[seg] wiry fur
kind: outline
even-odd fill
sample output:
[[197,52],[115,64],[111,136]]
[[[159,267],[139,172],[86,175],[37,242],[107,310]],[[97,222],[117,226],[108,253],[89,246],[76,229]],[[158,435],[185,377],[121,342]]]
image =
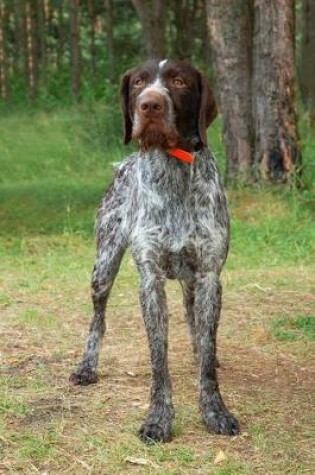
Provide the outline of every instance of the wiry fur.
[[113,181],[103,199],[97,218],[97,256],[92,278],[94,313],[82,361],[70,379],[73,384],[88,384],[97,381],[96,371],[101,340],[105,330],[104,314],[110,291],[126,248],[130,248],[140,276],[140,301],[149,343],[152,371],[151,403],[147,416],[138,434],[144,441],[157,440],[168,441],[171,437],[171,428],[174,411],[171,396],[171,385],[167,361],[168,315],[164,287],[166,278],[178,279],[183,287],[185,315],[189,328],[193,349],[197,356],[200,369],[200,408],[203,419],[208,429],[221,434],[238,434],[238,422],[227,410],[220,394],[216,371],[216,337],[221,305],[220,272],[227,256],[229,235],[229,222],[225,197],[219,179],[213,155],[206,147],[202,147],[195,154],[195,160],[192,166],[181,162],[160,150],[141,151],[128,156],[117,169]]

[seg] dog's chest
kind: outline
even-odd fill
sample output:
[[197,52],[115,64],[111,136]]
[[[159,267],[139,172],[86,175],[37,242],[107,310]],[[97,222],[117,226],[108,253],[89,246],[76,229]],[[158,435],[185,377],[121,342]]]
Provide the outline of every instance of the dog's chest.
[[214,200],[211,189],[211,182],[207,181],[199,170],[178,162],[173,157],[161,156],[157,153],[139,160],[137,166],[135,178],[136,182],[135,187],[136,213],[134,217],[132,240],[145,243],[155,241],[159,247],[174,254],[184,252],[188,249],[195,248],[201,241],[211,239],[216,229],[214,206]]

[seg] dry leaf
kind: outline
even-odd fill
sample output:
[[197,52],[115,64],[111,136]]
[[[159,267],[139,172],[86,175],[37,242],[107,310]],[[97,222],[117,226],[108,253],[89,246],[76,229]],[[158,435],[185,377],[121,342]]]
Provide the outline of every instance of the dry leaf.
[[131,457],[128,457],[124,460],[127,462],[136,465],[146,465],[150,464],[150,461],[144,458]]
[[136,373],[131,371],[127,371],[126,373],[127,375],[132,377],[136,377],[138,375]]
[[149,460],[144,458],[133,457],[131,456],[126,458],[125,457],[125,462],[136,465],[140,465],[142,466],[149,465],[153,467],[154,468],[158,468],[160,467]]
[[222,463],[222,462],[227,460],[227,455],[226,457],[225,453],[221,450],[220,449],[214,460],[214,464],[218,464]]

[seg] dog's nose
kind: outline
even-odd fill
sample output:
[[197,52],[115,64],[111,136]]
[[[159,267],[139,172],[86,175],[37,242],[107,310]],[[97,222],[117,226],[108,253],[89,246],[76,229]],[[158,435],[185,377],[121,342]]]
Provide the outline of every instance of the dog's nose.
[[152,113],[156,112],[160,112],[162,109],[162,104],[161,104],[158,102],[153,100],[149,100],[142,103],[141,102],[140,109],[144,112]]
[[152,96],[145,95],[145,96],[139,98],[139,102],[138,106],[141,113],[142,113],[146,116],[150,116],[159,115],[164,113],[165,107],[163,97],[160,97],[156,95]]

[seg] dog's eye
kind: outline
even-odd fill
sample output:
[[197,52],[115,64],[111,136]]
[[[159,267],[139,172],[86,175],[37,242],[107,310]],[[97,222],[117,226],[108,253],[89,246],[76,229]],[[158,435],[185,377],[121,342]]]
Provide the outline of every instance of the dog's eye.
[[175,77],[173,80],[173,85],[177,87],[181,87],[185,85],[184,80],[180,77]]
[[145,84],[145,83],[144,79],[140,78],[137,78],[134,82],[134,84],[133,84],[136,88],[140,88],[144,86]]

